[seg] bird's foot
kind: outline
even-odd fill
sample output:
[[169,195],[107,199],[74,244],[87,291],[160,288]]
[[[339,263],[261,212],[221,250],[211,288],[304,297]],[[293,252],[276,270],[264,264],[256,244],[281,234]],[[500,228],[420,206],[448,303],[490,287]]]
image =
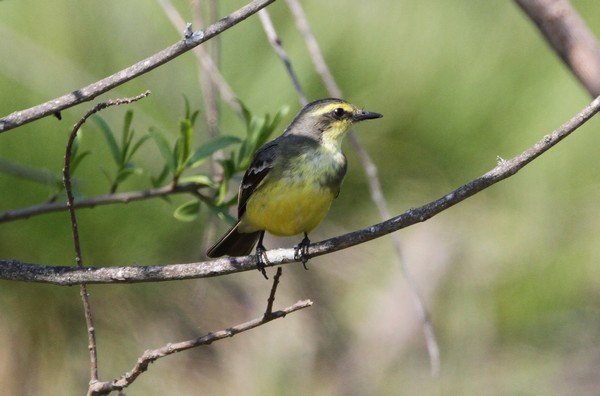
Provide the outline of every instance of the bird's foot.
[[257,245],[256,250],[257,265],[258,269],[267,280],[269,278],[268,277],[265,269],[267,265],[271,265],[267,257],[266,252],[267,251],[265,247],[261,243]]
[[306,265],[308,261],[308,249],[310,244],[310,240],[305,232],[303,240],[295,247],[295,250],[294,259],[299,260],[302,262],[305,269],[308,270],[307,265]]

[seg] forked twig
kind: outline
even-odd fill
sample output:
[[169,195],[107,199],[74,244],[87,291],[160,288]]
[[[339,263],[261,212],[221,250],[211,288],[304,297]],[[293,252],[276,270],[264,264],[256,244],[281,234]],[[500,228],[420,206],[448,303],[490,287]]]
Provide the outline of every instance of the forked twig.
[[90,385],[90,393],[94,395],[104,395],[116,390],[121,390],[130,385],[144,372],[148,369],[149,365],[159,359],[175,353],[215,342],[255,328],[276,319],[282,318],[289,314],[305,308],[309,307],[314,303],[310,300],[304,300],[298,302],[291,306],[271,313],[241,324],[222,330],[215,332],[211,332],[203,336],[190,340],[174,343],[170,343],[159,348],[145,351],[131,370],[120,377],[111,381],[101,382],[97,382]]
[[272,310],[275,298],[276,291],[282,274],[282,267],[278,267],[275,275],[273,280],[273,284],[271,290],[268,300],[267,307],[265,313],[265,317],[268,317],[272,315]]
[[[72,189],[70,172],[73,147],[78,131],[88,118],[93,114],[101,110],[110,106],[125,104],[139,100],[149,95],[149,91],[132,98],[116,99],[99,103],[86,113],[75,125],[69,137],[66,149],[63,172],[63,180],[67,196],[67,204],[69,212],[77,265],[80,269],[84,267],[80,243],[78,227],[74,204],[75,200]],[[98,365],[96,341],[94,323],[86,283],[80,284],[80,295],[82,300],[87,328],[88,338],[88,345],[90,356],[90,383],[98,381]]]

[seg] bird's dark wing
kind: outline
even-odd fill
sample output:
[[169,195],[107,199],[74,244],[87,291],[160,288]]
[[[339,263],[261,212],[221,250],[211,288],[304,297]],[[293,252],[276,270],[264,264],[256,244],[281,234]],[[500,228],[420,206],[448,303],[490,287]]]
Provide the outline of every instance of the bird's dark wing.
[[278,144],[277,139],[266,144],[259,148],[254,157],[242,180],[240,187],[238,199],[238,218],[241,218],[245,211],[247,201],[258,186],[271,170],[276,156],[276,151]]

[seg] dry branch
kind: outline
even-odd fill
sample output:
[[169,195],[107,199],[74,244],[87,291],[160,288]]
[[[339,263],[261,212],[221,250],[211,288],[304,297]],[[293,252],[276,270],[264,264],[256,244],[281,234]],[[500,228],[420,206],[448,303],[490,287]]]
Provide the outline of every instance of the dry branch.
[[271,313],[241,324],[222,330],[209,333],[203,336],[190,340],[174,343],[170,343],[160,348],[152,350],[145,351],[131,371],[127,372],[119,378],[111,381],[91,383],[90,387],[89,394],[94,395],[104,395],[116,390],[121,390],[130,385],[144,372],[148,369],[149,365],[159,359],[175,353],[205,345],[221,340],[252,329],[265,324],[273,320],[285,317],[286,315],[305,308],[309,307],[314,303],[310,300],[304,300],[298,302],[291,306]]
[[593,34],[568,0],[515,0],[527,15],[532,19],[551,46],[593,97],[600,95],[600,46]]
[[129,67],[99,81],[60,97],[28,109],[14,112],[0,119],[0,134],[9,130],[84,102],[92,100],[99,95],[108,91],[165,63],[170,61],[221,33],[247,18],[276,0],[255,0],[215,23],[200,31],[195,32],[169,47]]
[[[137,191],[107,194],[94,197],[84,198],[77,199],[74,204],[75,209],[88,208],[93,208],[97,206],[120,203],[124,204],[135,201],[140,200],[167,196],[172,194],[187,193],[195,194],[207,185],[196,183],[181,183],[174,185],[170,184],[159,188]],[[45,203],[25,208],[8,211],[0,213],[0,223],[23,219],[38,215],[67,210],[69,205],[65,202],[53,202],[51,203]]]

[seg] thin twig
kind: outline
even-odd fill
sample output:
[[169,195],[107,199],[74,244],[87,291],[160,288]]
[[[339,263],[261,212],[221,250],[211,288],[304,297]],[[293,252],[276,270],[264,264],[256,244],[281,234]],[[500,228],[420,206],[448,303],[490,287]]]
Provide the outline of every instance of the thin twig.
[[270,294],[268,300],[267,307],[264,316],[268,317],[272,315],[272,310],[275,299],[275,296],[276,292],[282,272],[282,267],[278,267],[275,275],[273,279],[273,283]]
[[[413,297],[423,330],[430,359],[431,370],[432,376],[439,376],[441,364],[440,365],[439,348],[424,297],[403,253],[402,244],[400,238],[396,233],[390,236],[403,273]],[[331,96],[342,98],[342,92],[328,66],[321,51],[318,43],[313,34],[305,14],[298,0],[286,0],[296,22],[297,27],[303,36],[314,66]],[[377,168],[364,147],[360,142],[354,130],[350,131],[348,139],[352,147],[357,154],[366,173],[372,200],[375,204],[382,219],[389,219],[391,214],[382,191],[381,184],[377,172]],[[261,9],[259,16],[261,12],[267,12]]]
[[[63,176],[63,180],[67,196],[67,204],[69,212],[76,258],[77,267],[83,270],[84,266],[81,250],[78,227],[74,204],[75,200],[72,189],[70,170],[73,145],[77,136],[78,131],[88,118],[93,114],[101,110],[110,106],[130,103],[141,99],[149,95],[149,90],[144,93],[132,98],[111,100],[99,103],[86,113],[74,126],[68,140],[64,161]],[[94,323],[89,299],[89,295],[86,284],[82,283],[80,286],[80,295],[82,300],[87,328],[88,338],[88,345],[90,356],[90,383],[98,382],[98,367],[97,350]]]
[[[74,202],[74,207],[78,209],[83,208],[93,208],[97,206],[122,203],[120,204],[124,204],[135,201],[167,196],[172,194],[189,193],[195,194],[198,190],[208,187],[204,184],[194,183],[181,183],[175,185],[171,184],[158,188],[146,190],[108,194],[86,198],[81,198]],[[38,215],[68,210],[68,202],[49,202],[25,208],[8,211],[0,213],[0,223],[29,218]]]
[[269,42],[283,63],[285,67],[303,106],[307,104],[308,102],[300,83],[297,75],[294,70],[289,57],[283,47],[281,40],[277,34],[268,12],[265,8],[257,12]]
[[291,306],[271,313],[252,320],[220,331],[212,332],[200,337],[190,340],[174,343],[170,343],[160,348],[152,350],[145,351],[131,370],[120,377],[111,381],[103,382],[98,382],[90,386],[91,393],[98,395],[104,395],[116,390],[121,390],[130,385],[144,372],[148,369],[149,365],[159,359],[175,353],[205,345],[227,338],[252,329],[265,324],[273,320],[285,317],[286,315],[311,306],[314,303],[310,300],[304,300],[298,302]]
[[[211,70],[202,66],[202,62],[199,62],[201,66],[199,76],[202,94],[205,106],[207,133],[209,137],[216,137],[219,133],[218,123],[219,119],[219,87],[210,74]],[[220,43],[218,37],[209,43],[203,54],[195,50],[197,57],[205,56],[211,59],[218,72],[219,67]],[[199,0],[192,0],[191,3],[193,11],[195,25],[200,27],[205,25],[207,19],[203,18],[202,8]],[[218,5],[215,0],[207,2],[211,21],[217,15]],[[211,167],[214,168],[214,161],[211,161]],[[225,81],[222,75],[220,80]],[[238,106],[238,101],[233,101]],[[206,78],[201,78],[206,74]],[[212,168],[211,175],[214,171]]]
[[165,49],[131,66],[101,80],[70,93],[31,108],[14,112],[0,119],[0,134],[9,130],[84,102],[92,100],[99,95],[112,89],[163,64],[168,62],[221,33],[242,21],[276,0],[254,0],[226,17],[214,23],[202,31],[197,31]]
[[586,25],[584,21],[570,3],[566,0],[514,0],[537,26],[550,45],[593,97],[600,95],[600,46],[593,33]]
[[[370,241],[407,227],[427,220],[495,184],[512,176],[568,136],[600,111],[600,96],[574,117],[514,158],[500,161],[492,170],[436,200],[417,208],[410,209],[401,214],[372,226],[309,245],[307,254],[309,258],[327,254]],[[104,284],[125,283],[152,282],[213,277],[257,269],[256,255],[240,257],[224,257],[210,261],[184,264],[175,264],[159,266],[120,266],[91,267],[83,269],[65,266],[53,266],[25,263],[13,260],[0,260],[0,279],[18,281],[37,282],[68,286],[84,283]],[[267,259],[271,264],[276,265],[297,262],[295,247],[286,249],[274,249],[267,252]]]
[[[225,102],[238,114],[242,113],[241,107],[233,90],[224,78],[213,60],[207,53],[203,46],[197,46],[193,52],[201,66],[202,69],[212,82],[218,89]],[[184,20],[170,0],[158,0],[159,4],[175,28],[179,30],[183,29],[186,25]]]
[[342,97],[341,92],[332,74],[329,69],[321,52],[318,43],[313,34],[305,14],[300,4],[297,0],[286,0],[287,3],[294,17],[297,26],[305,41],[315,68],[322,79],[329,94],[335,97]]

